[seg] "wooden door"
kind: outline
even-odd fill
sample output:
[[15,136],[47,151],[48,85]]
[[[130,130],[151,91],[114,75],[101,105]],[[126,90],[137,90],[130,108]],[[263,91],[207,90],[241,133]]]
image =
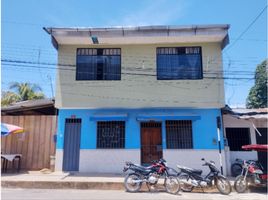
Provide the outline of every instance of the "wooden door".
[[161,126],[161,122],[142,122],[141,125],[141,163],[144,164],[150,164],[152,160],[157,160],[161,158],[162,158],[162,145]]

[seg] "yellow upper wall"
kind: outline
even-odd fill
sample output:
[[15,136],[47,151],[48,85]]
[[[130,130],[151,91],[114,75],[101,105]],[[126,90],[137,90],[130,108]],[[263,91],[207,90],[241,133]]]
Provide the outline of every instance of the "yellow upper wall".
[[[224,98],[224,83],[223,79],[207,79],[206,76],[221,77],[223,75],[218,72],[222,70],[222,60],[220,43],[208,43],[202,44],[198,43],[190,44],[181,44],[138,45],[124,45],[114,46],[95,45],[86,46],[60,45],[58,51],[58,63],[73,66],[58,66],[60,69],[57,74],[56,99],[56,108],[131,108],[160,107],[215,108],[220,108],[225,105]],[[156,76],[131,75],[125,73],[141,73],[156,74],[156,47],[170,47],[173,46],[202,46],[202,57],[204,77],[202,80],[157,80]],[[110,47],[117,48],[121,48],[121,66],[122,70],[121,81],[75,81],[76,73],[75,69],[76,61],[76,48],[94,48],[101,48]],[[211,72],[216,72],[216,74],[207,74]]]

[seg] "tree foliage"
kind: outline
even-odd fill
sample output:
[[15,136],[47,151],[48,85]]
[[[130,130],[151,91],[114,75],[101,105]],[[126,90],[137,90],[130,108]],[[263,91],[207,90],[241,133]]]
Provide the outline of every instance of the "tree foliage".
[[9,87],[10,91],[2,92],[1,104],[2,106],[6,106],[11,104],[15,102],[22,101],[38,99],[42,99],[46,97],[42,91],[41,87],[36,84],[27,83],[12,82]]
[[13,103],[18,101],[19,100],[19,96],[15,93],[10,91],[4,91],[2,92],[1,101],[1,106],[7,106]]
[[264,60],[262,63],[257,66],[255,73],[255,85],[251,88],[247,98],[246,107],[249,108],[263,108],[268,107],[267,104],[267,62],[268,60]]

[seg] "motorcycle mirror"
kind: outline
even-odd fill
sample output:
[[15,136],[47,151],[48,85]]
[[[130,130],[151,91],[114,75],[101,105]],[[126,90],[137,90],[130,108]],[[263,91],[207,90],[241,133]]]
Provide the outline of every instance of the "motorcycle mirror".
[[203,158],[200,160],[204,161],[206,159]]

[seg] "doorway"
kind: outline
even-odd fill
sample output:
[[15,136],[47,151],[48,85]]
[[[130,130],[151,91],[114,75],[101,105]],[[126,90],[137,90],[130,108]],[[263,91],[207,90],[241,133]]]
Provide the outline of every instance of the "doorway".
[[[258,130],[261,134],[261,136],[256,132],[258,131],[255,131],[256,136],[256,140],[257,144],[267,144],[267,133],[268,129],[266,128],[257,128]],[[260,163],[261,163],[265,170],[266,172],[267,170],[267,152],[259,152],[258,150],[258,159]]]
[[63,171],[78,171],[79,169],[79,164],[80,148],[81,128],[81,119],[66,119],[65,123],[64,142],[63,162]]
[[153,160],[157,160],[161,158],[162,158],[163,154],[162,147],[162,123],[160,122],[141,122],[141,164],[145,165],[150,164]]

